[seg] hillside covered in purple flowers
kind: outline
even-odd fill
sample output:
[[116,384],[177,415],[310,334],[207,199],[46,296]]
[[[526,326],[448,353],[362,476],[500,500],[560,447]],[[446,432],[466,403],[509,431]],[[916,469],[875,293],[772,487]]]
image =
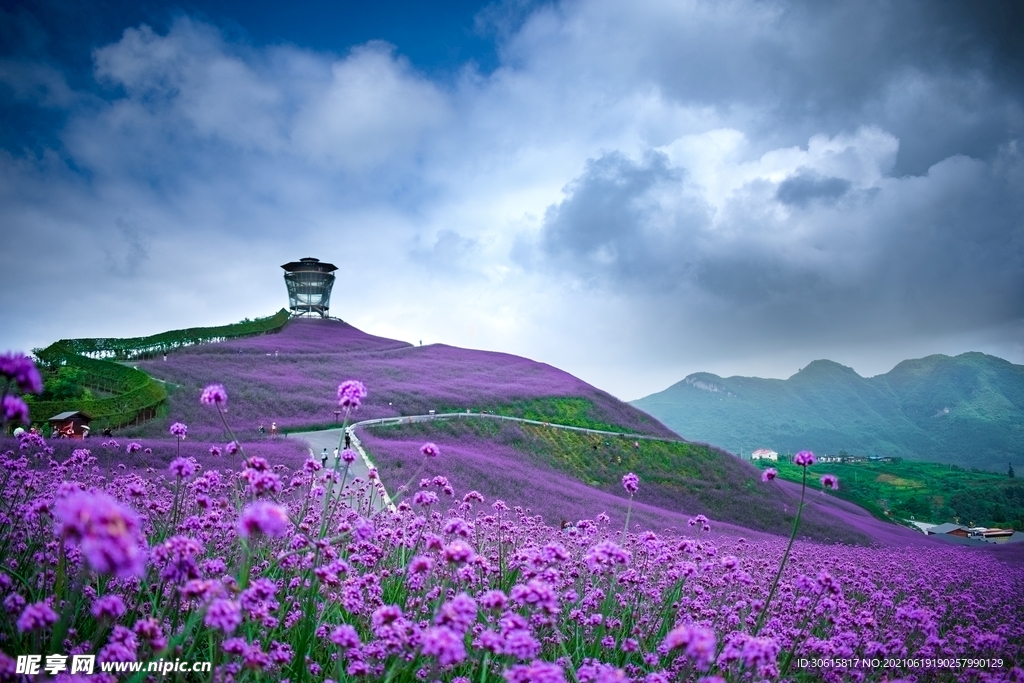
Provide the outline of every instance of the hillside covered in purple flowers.
[[[341,378],[360,378],[371,390],[352,420],[452,411],[492,412],[676,439],[677,435],[645,413],[554,367],[508,354],[435,345],[419,347],[365,333],[336,320],[293,320],[279,333],[190,347],[139,365],[168,386],[168,418],[155,420],[128,434],[135,437],[162,437],[171,421],[187,422],[191,439],[216,442],[225,436],[219,420],[194,399],[209,382],[222,382],[232,397],[228,412],[232,425],[243,442],[260,439],[259,426],[290,430],[334,425],[336,404],[329,399]],[[643,528],[679,527],[694,513],[752,531],[785,534],[792,523],[796,503],[779,487],[762,485],[758,470],[719,449],[701,444],[644,442],[642,447],[631,439],[580,436],[549,429],[508,425],[461,426],[438,424],[360,432],[389,489],[401,485],[411,473],[402,469],[421,441],[432,440],[443,445],[446,472],[461,489],[477,490],[542,515],[548,524],[591,517],[603,512],[621,521],[626,506],[618,480],[626,468],[638,472],[646,483],[633,520]],[[921,540],[911,532],[865,517],[852,518],[830,505],[821,505],[821,512],[804,519],[800,535],[818,540],[865,544],[887,534],[910,544]],[[574,408],[570,415],[557,414],[566,404]]]
[[[233,397],[230,419],[242,435],[255,433],[260,424],[288,429],[330,425],[336,420],[333,402],[324,399],[332,394],[340,378],[356,377],[373,389],[355,419],[423,414],[431,410],[491,410],[525,400],[562,397],[582,398],[589,403],[587,418],[594,423],[610,425],[633,432],[670,437],[676,434],[645,413],[552,366],[507,354],[457,348],[438,344],[418,348],[404,342],[369,335],[339,320],[293,320],[279,333],[186,348],[159,359],[142,362],[138,366],[168,384],[170,417],[188,423],[192,434],[219,438],[222,429],[217,419],[197,406],[193,396],[208,382],[221,381]],[[167,427],[159,419],[140,429],[138,435],[163,436]]]

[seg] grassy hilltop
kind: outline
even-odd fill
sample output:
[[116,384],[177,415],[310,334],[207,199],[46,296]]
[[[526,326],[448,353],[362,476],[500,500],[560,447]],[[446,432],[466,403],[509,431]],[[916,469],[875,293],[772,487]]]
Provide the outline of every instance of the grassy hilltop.
[[1010,461],[1024,465],[1024,367],[982,353],[967,353],[954,357],[938,355],[902,362],[888,373],[869,378],[861,377],[852,369],[828,360],[816,360],[787,380],[736,377],[724,378],[708,373],[694,373],[666,390],[632,402],[684,436],[747,452],[764,446],[782,453],[805,449],[833,453],[844,450],[854,454],[893,456],[1005,472]]

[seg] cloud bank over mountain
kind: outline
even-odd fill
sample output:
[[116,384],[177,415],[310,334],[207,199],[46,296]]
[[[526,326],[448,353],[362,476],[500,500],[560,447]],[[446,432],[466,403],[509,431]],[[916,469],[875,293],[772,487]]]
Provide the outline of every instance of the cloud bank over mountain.
[[118,39],[94,47],[86,79],[44,51],[28,49],[29,21],[11,13],[0,68],[0,100],[7,125],[0,157],[0,218],[4,239],[0,312],[7,321],[0,345],[27,349],[66,336],[136,334],[265,314],[285,303],[278,264],[310,254],[342,266],[331,312],[375,334],[511,351],[556,364],[627,399],[657,390],[695,370],[783,377],[815,358],[829,357],[874,375],[906,357],[977,349],[1024,363],[1024,90],[1020,8],[1012,4],[747,2],[621,3],[582,0],[540,5],[513,3],[481,7],[476,26],[495,41],[496,67],[486,69],[470,59],[443,74],[412,61],[402,45],[373,40],[324,51],[295,40],[255,41],[199,16],[177,13],[162,26],[125,25]]

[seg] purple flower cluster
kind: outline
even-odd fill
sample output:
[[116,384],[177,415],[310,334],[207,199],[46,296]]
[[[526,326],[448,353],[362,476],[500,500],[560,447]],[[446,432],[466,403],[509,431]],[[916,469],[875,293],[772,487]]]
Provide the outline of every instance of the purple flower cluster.
[[33,360],[21,353],[8,352],[0,355],[0,377],[4,378],[9,389],[19,393],[41,394],[43,390],[43,382]]
[[362,401],[367,395],[367,391],[363,383],[356,380],[347,380],[339,385],[337,391],[337,398],[339,406],[346,409],[356,409],[361,405]]
[[139,517],[134,510],[123,505],[107,494],[75,491],[55,501],[55,515],[57,522],[57,534],[64,542],[81,550],[92,569],[100,573],[110,573],[123,578],[141,575],[145,567],[146,546]]
[[204,388],[200,396],[200,403],[209,406],[224,406],[227,402],[227,394],[225,388],[220,384],[210,384]]
[[639,479],[637,475],[631,472],[630,472],[622,477],[622,484],[624,488],[631,496],[637,492],[639,487]]
[[243,510],[238,526],[238,533],[244,537],[249,537],[255,534],[260,534],[271,537],[281,537],[287,533],[290,526],[287,510],[279,504],[263,501],[259,501],[248,506]]
[[9,352],[0,355],[0,377],[3,381],[0,385],[0,427],[5,431],[8,424],[30,424],[29,410],[27,405],[18,394],[40,394],[43,390],[42,379],[33,361],[22,354]]
[[801,451],[796,454],[793,459],[793,464],[804,467],[808,467],[812,465],[816,462],[816,458],[812,451]]

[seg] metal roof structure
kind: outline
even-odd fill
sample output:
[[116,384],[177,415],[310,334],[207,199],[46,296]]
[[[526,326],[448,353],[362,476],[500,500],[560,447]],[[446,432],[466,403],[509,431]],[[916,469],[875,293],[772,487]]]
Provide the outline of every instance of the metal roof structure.
[[87,419],[91,419],[91,416],[81,411],[66,411],[49,418],[48,421],[58,421],[70,419],[77,416]]

